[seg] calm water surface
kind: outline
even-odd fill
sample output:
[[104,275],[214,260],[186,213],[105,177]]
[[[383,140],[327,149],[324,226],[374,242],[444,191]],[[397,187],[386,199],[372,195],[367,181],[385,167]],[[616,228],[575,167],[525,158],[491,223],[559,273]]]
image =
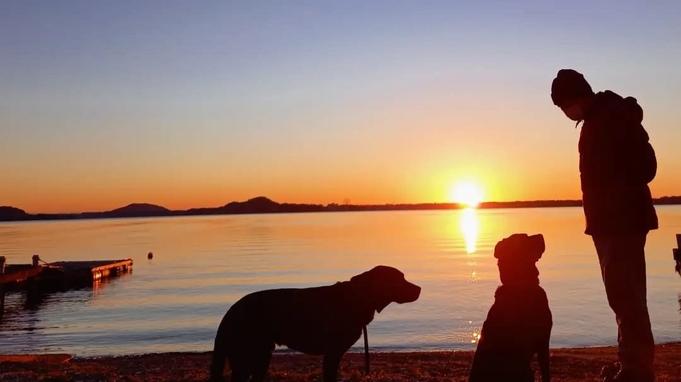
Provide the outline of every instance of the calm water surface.
[[[172,351],[210,351],[217,326],[229,306],[246,293],[267,288],[326,285],[345,280],[380,263],[402,269],[408,279],[423,287],[420,300],[410,304],[388,306],[369,327],[370,346],[377,351],[474,349],[476,338],[499,283],[493,249],[495,242],[515,232],[544,233],[548,248],[538,264],[541,282],[548,295],[554,318],[552,347],[615,345],[616,325],[607,303],[592,242],[583,232],[582,208],[547,208],[446,211],[415,211],[257,215],[0,223],[0,252],[11,263],[28,263],[33,253],[48,261],[133,258],[134,273],[87,289],[47,295],[38,306],[27,306],[23,293],[8,293],[0,334],[3,353],[65,352],[83,356],[131,354]],[[657,342],[681,341],[681,278],[674,273],[671,251],[676,245],[674,234],[681,233],[681,206],[664,206],[657,208],[662,228],[649,234],[648,245],[649,306]],[[150,250],[156,255],[152,261],[145,257]],[[361,350],[361,339],[354,347]]]

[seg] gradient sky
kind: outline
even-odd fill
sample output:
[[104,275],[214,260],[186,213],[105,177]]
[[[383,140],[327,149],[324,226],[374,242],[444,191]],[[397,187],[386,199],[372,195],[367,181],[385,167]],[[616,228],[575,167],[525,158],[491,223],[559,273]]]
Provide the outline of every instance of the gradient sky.
[[70,212],[112,209],[134,202],[149,202],[172,208],[207,207],[263,195],[280,202],[341,203],[347,198],[353,203],[447,202],[453,185],[468,179],[480,184],[487,200],[579,199],[577,143],[579,131],[550,101],[550,83],[559,69],[571,66],[584,74],[595,90],[609,89],[637,97],[645,112],[644,123],[659,158],[658,176],[651,185],[655,197],[681,194],[681,128],[681,22],[681,2],[663,1],[345,1],[69,1],[8,0],[0,2],[0,203],[35,212]]

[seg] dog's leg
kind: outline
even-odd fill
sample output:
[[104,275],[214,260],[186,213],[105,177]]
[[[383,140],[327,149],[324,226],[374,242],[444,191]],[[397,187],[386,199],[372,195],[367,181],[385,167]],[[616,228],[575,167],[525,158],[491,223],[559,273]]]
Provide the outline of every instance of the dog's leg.
[[[239,354],[231,354],[228,356],[228,360],[231,372],[230,382],[248,382],[253,372],[253,363],[251,354],[243,352],[239,352]],[[218,381],[225,381],[224,377],[220,374],[220,379],[212,380],[211,378],[211,382]]]
[[224,377],[223,376],[224,360],[221,361],[214,356],[210,368],[210,382],[222,382]]
[[223,374],[227,356],[220,342],[216,341],[213,352],[212,359],[210,367],[210,382],[221,382],[225,379]]
[[542,341],[539,347],[537,354],[537,359],[540,367],[542,382],[550,382],[550,362],[549,341]]
[[470,371],[469,370],[468,382],[480,382],[485,381],[484,371],[486,371],[486,367],[482,366],[482,362],[484,358],[483,356],[483,352],[480,348],[480,344],[478,344],[478,349],[475,351]]
[[538,355],[538,360],[541,372],[542,382],[550,382],[550,376],[549,355],[549,351],[547,348],[545,351],[541,351]]
[[341,359],[344,353],[345,352],[339,353],[341,354],[328,353],[324,355],[323,366],[323,372],[324,376],[323,381],[326,382],[337,382],[338,375],[338,371],[340,364]]
[[266,375],[269,367],[272,354],[271,352],[267,352],[253,357],[252,362],[252,371],[251,382],[262,382]]
[[236,369],[232,369],[231,380],[229,381],[234,382],[248,382],[250,375],[250,374],[247,370],[235,368]]

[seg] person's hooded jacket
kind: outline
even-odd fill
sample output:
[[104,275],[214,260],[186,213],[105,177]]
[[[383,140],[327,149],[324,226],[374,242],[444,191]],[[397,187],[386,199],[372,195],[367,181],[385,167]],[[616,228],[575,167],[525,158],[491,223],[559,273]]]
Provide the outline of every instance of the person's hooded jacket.
[[584,115],[584,120],[579,141],[579,165],[586,225],[585,233],[591,235],[612,235],[641,233],[658,228],[658,221],[648,183],[654,179],[657,171],[657,161],[647,133],[642,125],[643,111],[634,97],[623,98],[610,90],[595,94],[594,101]]

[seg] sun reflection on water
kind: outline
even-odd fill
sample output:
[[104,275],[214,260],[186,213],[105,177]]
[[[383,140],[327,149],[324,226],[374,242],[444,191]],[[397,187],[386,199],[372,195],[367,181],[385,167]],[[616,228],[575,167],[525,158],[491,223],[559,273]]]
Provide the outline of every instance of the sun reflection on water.
[[[474,268],[477,264],[474,257],[472,256],[476,251],[476,244],[479,236],[480,226],[476,210],[473,208],[467,208],[462,210],[459,224],[460,230],[463,235],[466,247],[467,259],[467,265]],[[471,270],[470,281],[478,281],[477,271]]]
[[475,209],[471,208],[467,208],[462,211],[460,223],[460,229],[463,234],[466,246],[467,254],[473,254],[476,250],[476,244],[479,233],[479,221]]

